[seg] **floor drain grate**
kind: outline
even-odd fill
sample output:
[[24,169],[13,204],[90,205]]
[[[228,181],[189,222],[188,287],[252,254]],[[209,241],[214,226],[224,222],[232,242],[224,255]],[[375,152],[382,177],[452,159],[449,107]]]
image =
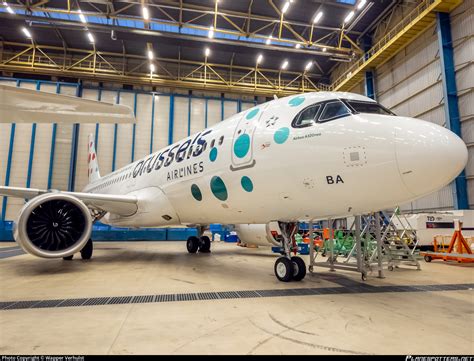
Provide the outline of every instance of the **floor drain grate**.
[[108,300],[108,304],[129,304],[133,297],[131,296],[126,296],[124,297],[112,297]]
[[143,296],[134,296],[132,300],[131,299],[131,303],[149,303],[153,302],[154,298],[154,296],[152,295],[147,295]]
[[197,297],[195,293],[188,293],[186,294],[177,294],[176,301],[188,301],[197,300]]
[[217,292],[217,295],[222,299],[231,299],[240,298],[238,294],[234,291],[228,291],[224,292]]
[[83,299],[68,299],[63,301],[65,302],[61,302],[57,307],[76,307],[81,306],[89,299],[85,298],[81,298]]
[[175,294],[167,294],[165,295],[157,295],[155,299],[155,302],[172,302],[176,300]]
[[85,303],[84,301],[83,306],[93,306],[106,304],[109,300],[111,298],[89,298]]
[[200,301],[201,300],[212,300],[219,299],[219,297],[217,293],[213,292],[204,292],[202,293],[198,293],[197,295]]
[[474,284],[414,285],[404,285],[398,286],[390,285],[377,287],[360,284],[349,287],[298,288],[290,289],[254,290],[209,292],[173,294],[153,295],[122,296],[120,297],[102,297],[46,300],[18,301],[0,302],[0,310],[28,309],[49,308],[112,305],[170,302],[181,301],[214,300],[227,299],[252,298],[264,298],[288,296],[322,295],[337,294],[368,293],[413,292],[421,292],[444,291],[467,290],[474,288]]

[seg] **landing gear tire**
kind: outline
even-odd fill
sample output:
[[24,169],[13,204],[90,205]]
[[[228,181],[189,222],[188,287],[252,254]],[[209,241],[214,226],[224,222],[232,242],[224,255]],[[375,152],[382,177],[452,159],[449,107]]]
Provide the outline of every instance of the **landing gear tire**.
[[432,260],[431,256],[427,255],[425,255],[424,258],[425,262],[429,262],[428,263],[432,261]]
[[186,244],[188,252],[191,253],[195,253],[198,251],[200,244],[200,239],[194,236],[192,236],[187,239],[187,244]]
[[207,236],[201,236],[200,239],[199,252],[204,253],[208,253],[210,252],[211,244],[210,238]]
[[281,257],[276,260],[274,268],[274,272],[278,280],[282,281],[283,282],[289,282],[293,279],[294,271],[294,267],[293,262],[289,259],[285,257]]
[[71,256],[63,257],[63,260],[68,261],[72,260],[74,256],[75,255],[69,255]]
[[89,239],[84,247],[80,252],[81,253],[81,257],[83,260],[87,260],[91,259],[93,252],[93,243],[91,239]]
[[366,281],[367,279],[367,274],[366,273],[362,273],[361,275],[361,279],[362,281]]
[[296,281],[300,281],[305,278],[306,272],[306,266],[304,261],[302,258],[294,256],[295,257],[291,257],[291,261],[293,262],[293,280]]

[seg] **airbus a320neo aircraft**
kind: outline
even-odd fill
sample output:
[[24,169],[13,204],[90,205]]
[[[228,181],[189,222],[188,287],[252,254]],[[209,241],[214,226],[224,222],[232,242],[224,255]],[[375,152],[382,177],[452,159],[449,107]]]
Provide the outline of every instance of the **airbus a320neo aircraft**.
[[0,187],[0,195],[29,199],[15,221],[14,237],[25,251],[36,256],[48,258],[70,258],[79,251],[84,259],[92,256],[91,227],[95,220],[120,227],[163,227],[181,225],[197,228],[201,236],[187,239],[187,249],[190,253],[210,251],[210,239],[201,233],[211,224],[265,224],[277,221],[282,233],[281,245],[285,254],[275,261],[275,274],[280,281],[301,280],[306,272],[303,259],[290,256],[294,246],[292,238],[298,221],[358,215],[394,207],[431,193],[449,184],[466,166],[468,154],[466,144],[450,130],[426,121],[398,116],[369,98],[351,93],[317,92],[277,99],[254,107],[105,176],[100,176],[93,138],[89,137],[89,183],[81,193],[9,187]]

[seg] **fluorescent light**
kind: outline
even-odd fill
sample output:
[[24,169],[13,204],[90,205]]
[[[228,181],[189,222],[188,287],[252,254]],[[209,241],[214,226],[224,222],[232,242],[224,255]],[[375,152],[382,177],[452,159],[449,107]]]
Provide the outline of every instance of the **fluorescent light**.
[[149,12],[148,8],[144,6],[143,8],[142,6],[142,11],[143,17],[145,20],[149,20]]
[[260,64],[261,63],[263,59],[263,55],[261,54],[259,54],[257,58],[257,64]]
[[289,1],[285,2],[285,3],[282,9],[282,14],[285,14],[288,9],[290,5],[290,2]]
[[282,65],[281,68],[283,70],[285,70],[288,66],[289,62],[286,60],[285,60]]
[[266,44],[266,45],[270,45],[271,44],[272,36],[271,34],[268,39],[267,37]]
[[152,63],[150,63],[150,70],[152,73],[155,72],[156,69],[154,64]]
[[323,47],[322,51],[325,52],[327,51],[327,48],[325,47]]
[[307,63],[305,67],[305,71],[307,71],[311,69],[313,64],[313,62],[311,61]]
[[95,41],[93,35],[89,32],[88,31],[87,36],[88,38],[91,43],[94,43]]
[[214,36],[214,27],[212,26],[211,25],[208,33],[208,37],[212,39]]
[[82,23],[87,23],[87,21],[84,15],[80,9],[78,10],[79,14],[79,17]]
[[8,13],[12,14],[16,14],[15,13],[12,8],[7,4],[9,3],[3,2],[3,4],[6,8]]
[[323,16],[323,12],[321,11],[317,13],[313,21],[314,24],[318,23],[322,17]]
[[207,48],[205,50],[205,55],[207,58],[210,54],[210,50],[211,49]]
[[360,0],[359,5],[358,3],[357,9],[360,10],[366,5],[367,1],[368,0]]
[[154,56],[153,51],[149,50],[148,51],[148,56],[149,60],[153,60]]
[[28,38],[32,38],[32,36],[29,30],[25,27],[24,28],[23,26],[22,31],[25,35]]
[[298,49],[300,49],[301,48],[301,44],[298,43],[298,45],[297,43],[295,47]]
[[353,12],[352,10],[346,17],[344,21],[344,23],[348,23],[353,17],[355,14],[354,10]]

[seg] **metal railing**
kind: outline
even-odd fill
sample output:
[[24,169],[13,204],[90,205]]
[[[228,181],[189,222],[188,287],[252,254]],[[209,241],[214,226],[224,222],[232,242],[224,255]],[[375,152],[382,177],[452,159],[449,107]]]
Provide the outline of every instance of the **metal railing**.
[[435,3],[439,3],[441,0],[423,0],[421,4],[414,9],[396,25],[366,53],[362,55],[360,59],[354,63],[338,78],[332,83],[331,87],[334,91],[336,89],[355,73],[361,70],[363,66],[369,62],[379,54],[377,53],[384,51],[386,47],[392,44],[396,36],[404,30],[414,25],[424,13],[429,12]]

